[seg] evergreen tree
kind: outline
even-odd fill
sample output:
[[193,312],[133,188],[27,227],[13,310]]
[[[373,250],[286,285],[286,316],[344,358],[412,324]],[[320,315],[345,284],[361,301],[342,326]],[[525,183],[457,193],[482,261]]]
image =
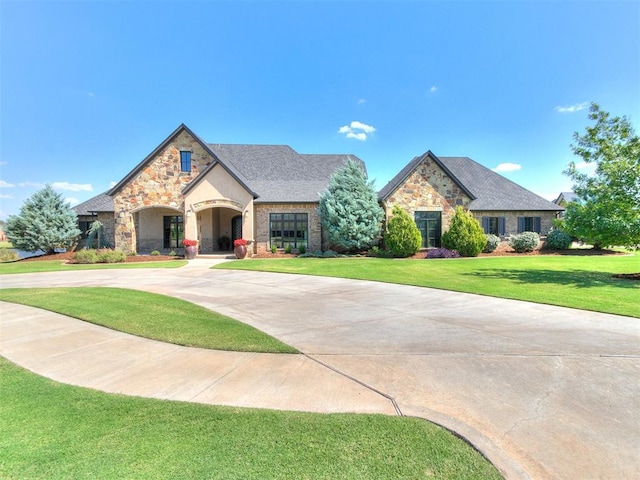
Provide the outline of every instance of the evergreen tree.
[[445,248],[452,250],[457,250],[460,255],[464,257],[475,257],[483,250],[487,242],[487,238],[478,220],[474,218],[470,212],[464,210],[461,206],[457,206],[448,230],[442,236],[442,243]]
[[421,234],[415,222],[407,212],[397,205],[393,206],[392,215],[387,224],[387,231],[385,237],[385,242],[387,247],[394,257],[408,257],[417,253],[420,248],[422,241]]
[[47,254],[52,254],[57,247],[71,247],[81,231],[77,227],[77,215],[64,200],[61,194],[57,193],[47,184],[45,188],[35,193],[25,201],[20,210],[20,214],[16,216],[9,216],[6,223],[6,235],[15,248],[31,252],[42,250]]
[[321,196],[318,211],[321,223],[327,234],[330,247],[339,251],[358,251],[368,248],[377,242],[380,236],[381,226],[384,213],[378,202],[376,193],[373,187],[373,183],[368,181],[366,174],[361,165],[350,158],[343,166],[334,172],[327,189]]

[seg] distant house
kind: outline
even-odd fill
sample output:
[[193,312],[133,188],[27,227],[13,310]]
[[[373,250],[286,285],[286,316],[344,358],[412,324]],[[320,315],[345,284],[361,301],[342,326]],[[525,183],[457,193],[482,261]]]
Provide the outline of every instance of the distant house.
[[569,203],[578,199],[574,192],[560,192],[559,196],[552,202],[560,206],[564,207]]
[[[113,246],[120,250],[142,252],[179,250],[184,238],[198,240],[200,253],[211,253],[227,247],[236,237],[250,240],[254,253],[290,246],[294,249],[305,248],[311,251],[327,248],[317,212],[320,194],[326,189],[333,173],[350,158],[366,169],[364,162],[353,155],[341,154],[336,155],[300,154],[286,145],[238,145],[205,143],[185,125],[181,125],[110,190],[76,206],[81,228],[85,233],[93,220],[102,222]],[[439,246],[441,233],[447,228],[456,204],[470,209],[488,232],[504,236],[527,230],[546,232],[557,212],[562,209],[467,158],[455,157],[438,157],[428,152],[413,160],[379,192],[379,200],[389,215],[393,204],[399,204],[414,217],[422,233],[424,247]]]
[[388,215],[396,203],[412,215],[421,231],[423,247],[439,247],[442,232],[447,230],[456,206],[460,206],[472,212],[481,224],[485,233],[505,237],[526,231],[531,231],[544,234],[551,229],[553,220],[563,208],[529,191],[467,157],[437,157],[430,150],[422,155],[413,159],[379,192],[379,198]]

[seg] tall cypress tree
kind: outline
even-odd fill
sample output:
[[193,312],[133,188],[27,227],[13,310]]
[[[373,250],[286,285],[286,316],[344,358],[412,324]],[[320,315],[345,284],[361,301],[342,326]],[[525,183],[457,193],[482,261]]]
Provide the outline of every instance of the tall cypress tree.
[[55,192],[49,184],[45,188],[35,193],[25,201],[20,210],[20,214],[16,216],[9,216],[6,223],[6,235],[15,248],[31,252],[42,250],[47,254],[54,253],[54,249],[59,247],[66,248],[71,246],[81,232],[77,226],[77,215],[64,200],[61,194]]
[[384,213],[378,202],[373,183],[368,181],[367,176],[361,165],[350,158],[343,166],[334,172],[327,189],[321,196],[318,211],[321,223],[327,234],[330,247],[340,251],[357,251],[366,249],[375,244],[380,237]]

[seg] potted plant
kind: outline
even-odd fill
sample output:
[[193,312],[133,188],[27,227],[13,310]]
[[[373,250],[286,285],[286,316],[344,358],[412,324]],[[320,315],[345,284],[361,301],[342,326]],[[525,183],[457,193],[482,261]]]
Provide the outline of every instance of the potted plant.
[[246,257],[247,253],[247,242],[244,238],[241,238],[234,240],[234,252],[237,258],[239,259],[243,259]]
[[198,241],[196,240],[192,240],[184,238],[182,243],[185,249],[185,258],[189,260],[193,259],[196,257],[197,253],[197,247]]

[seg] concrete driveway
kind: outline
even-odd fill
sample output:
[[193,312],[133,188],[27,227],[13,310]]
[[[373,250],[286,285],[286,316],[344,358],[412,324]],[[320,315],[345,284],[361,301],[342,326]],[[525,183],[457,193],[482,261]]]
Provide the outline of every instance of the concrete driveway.
[[[208,398],[193,401],[323,411],[368,411],[422,417],[458,432],[487,456],[507,478],[562,479],[640,479],[640,319],[423,288],[329,278],[207,269],[212,262],[198,259],[179,269],[137,270],[102,270],[1,276],[0,287],[107,286],[133,288],[181,297],[252,325],[303,351],[307,356],[262,357],[251,354],[252,363],[245,375],[236,375],[227,387],[212,386]],[[202,376],[239,362],[238,354],[211,352],[205,363],[197,354],[192,363]],[[19,363],[29,348],[19,348],[3,320],[0,354]],[[288,392],[285,403],[268,400],[280,390]],[[38,316],[23,309],[11,318],[32,317]],[[10,318],[5,304],[2,319]],[[143,387],[131,393],[146,395]],[[135,354],[142,346],[127,349]],[[163,383],[156,375],[150,381]]]

